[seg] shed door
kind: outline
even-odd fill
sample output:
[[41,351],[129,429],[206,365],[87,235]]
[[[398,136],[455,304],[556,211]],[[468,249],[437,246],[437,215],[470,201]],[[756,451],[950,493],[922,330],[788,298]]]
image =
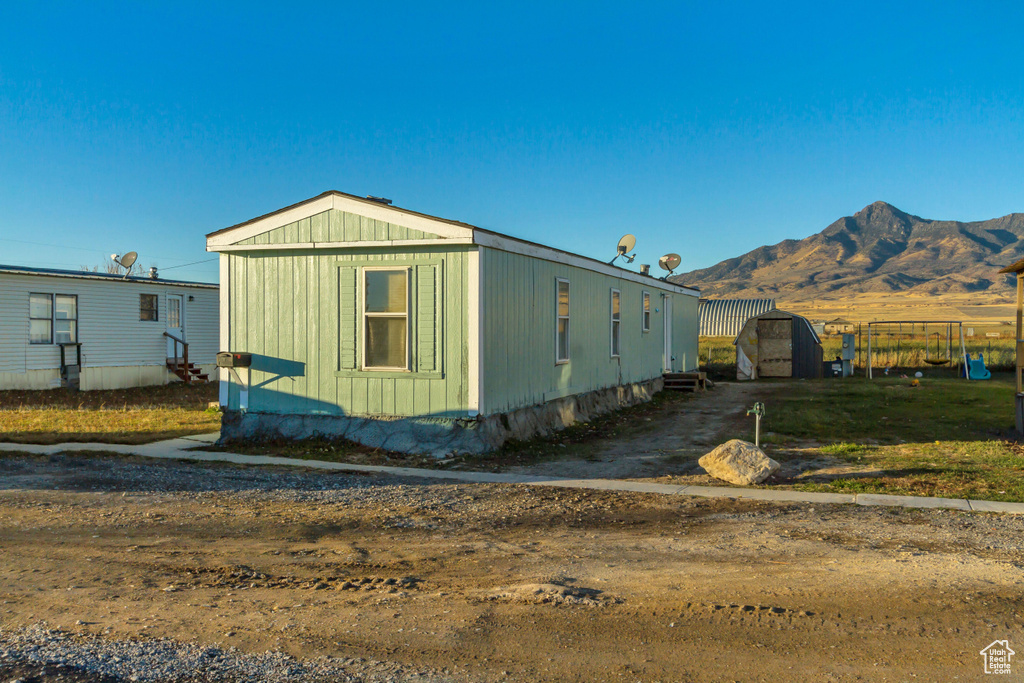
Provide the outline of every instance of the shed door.
[[758,377],[792,377],[793,368],[792,361],[792,319],[774,319],[758,320],[757,324],[758,344]]

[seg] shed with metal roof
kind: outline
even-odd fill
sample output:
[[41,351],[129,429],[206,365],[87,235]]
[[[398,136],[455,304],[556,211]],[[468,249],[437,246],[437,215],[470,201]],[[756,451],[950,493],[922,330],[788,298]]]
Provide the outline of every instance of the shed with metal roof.
[[737,364],[737,379],[744,380],[762,378],[820,378],[822,374],[823,351],[820,339],[807,319],[799,315],[780,310],[773,310],[749,319],[735,340]]

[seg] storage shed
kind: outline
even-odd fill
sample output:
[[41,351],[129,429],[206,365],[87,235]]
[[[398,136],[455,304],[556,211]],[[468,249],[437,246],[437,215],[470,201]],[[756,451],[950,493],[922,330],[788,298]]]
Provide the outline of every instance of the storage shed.
[[18,266],[0,266],[0,390],[32,390],[74,385],[83,390],[116,389],[163,384],[186,379],[203,381],[214,372],[218,340],[218,285],[91,272]]
[[823,350],[820,340],[807,318],[780,310],[774,310],[749,319],[735,340],[737,363],[737,379],[742,380],[785,377],[810,379],[822,377]]
[[251,369],[222,371],[221,400],[226,409],[222,435],[226,440],[279,436],[341,436],[372,446],[407,452],[482,452],[500,446],[507,438],[527,438],[615,408],[645,400],[662,387],[662,373],[697,369],[697,291],[596,260],[465,224],[394,207],[387,201],[329,192],[207,236],[207,250],[221,253],[221,351],[252,353]]
[[700,299],[699,306],[700,336],[722,336],[735,337],[751,317],[776,309],[775,299]]

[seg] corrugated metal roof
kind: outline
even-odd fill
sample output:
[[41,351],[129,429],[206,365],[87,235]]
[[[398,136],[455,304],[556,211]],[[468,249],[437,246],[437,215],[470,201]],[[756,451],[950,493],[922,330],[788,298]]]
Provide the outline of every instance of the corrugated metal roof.
[[699,302],[698,310],[701,336],[727,336],[734,337],[739,334],[746,321],[751,318],[776,309],[775,299],[706,299]]

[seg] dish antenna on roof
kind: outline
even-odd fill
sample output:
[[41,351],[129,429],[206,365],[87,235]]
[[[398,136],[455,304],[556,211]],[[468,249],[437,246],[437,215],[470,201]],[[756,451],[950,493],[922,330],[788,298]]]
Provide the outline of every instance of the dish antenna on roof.
[[628,252],[634,249],[636,241],[635,235],[630,234],[626,234],[619,240],[617,248],[617,255],[608,263],[613,265],[619,257],[624,257],[628,263],[632,263],[635,258],[635,253],[632,255],[628,255]]
[[660,279],[666,280],[681,263],[681,256],[675,253],[670,253],[663,256],[659,259],[659,267],[669,272],[668,274]]
[[126,271],[122,279],[126,279],[131,272],[131,268],[135,263],[138,257],[137,252],[131,251],[120,257],[117,253],[111,255],[111,259],[120,266],[123,267]]

